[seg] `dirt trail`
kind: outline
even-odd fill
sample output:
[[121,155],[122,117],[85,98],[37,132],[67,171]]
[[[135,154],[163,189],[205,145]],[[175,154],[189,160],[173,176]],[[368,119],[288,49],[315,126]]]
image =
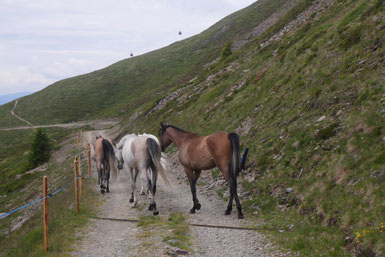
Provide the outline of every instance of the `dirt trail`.
[[29,129],[46,128],[58,127],[65,128],[73,128],[85,126],[89,125],[97,129],[108,126],[116,125],[117,121],[101,121],[93,120],[95,121],[78,122],[64,123],[60,124],[38,125],[34,125],[30,122],[22,118],[15,113],[15,110],[20,99],[20,98],[15,101],[15,103],[13,108],[11,111],[11,115],[12,115],[16,118],[28,124],[28,126],[21,126],[9,128],[0,128],[0,131],[21,130]]
[[31,125],[33,124],[28,121],[22,118],[16,114],[15,114],[14,110],[15,110],[20,99],[19,97],[15,102],[15,104],[12,110],[11,111],[11,115],[12,115],[23,122],[27,123],[28,125],[33,126]]
[[36,125],[24,126],[9,128],[0,128],[0,131],[19,130],[29,129],[44,128],[60,127],[63,128],[73,128],[85,126],[89,125],[97,129],[99,127],[103,127],[115,125],[118,122],[114,121],[88,121],[86,122],[77,122],[58,124],[40,125]]
[[[175,156],[171,156],[169,161],[168,178],[172,184],[171,188],[166,187],[162,179],[158,179],[158,189],[155,200],[161,216],[167,217],[172,213],[178,212],[186,215],[189,223],[207,224],[212,225],[241,226],[259,225],[249,219],[238,220],[235,207],[233,214],[229,216],[223,215],[227,204],[218,198],[214,189],[209,190],[207,186],[198,186],[198,195],[202,208],[195,214],[188,213],[192,206],[191,193],[183,169],[178,162]],[[143,252],[143,239],[138,235],[142,232],[140,227],[135,223],[106,220],[94,219],[86,231],[81,232],[83,238],[77,246],[77,250],[70,253],[76,256],[168,256],[170,247],[160,239]],[[280,252],[260,233],[256,231],[250,231],[227,229],[220,229],[196,227],[191,227],[193,248],[194,252],[187,255],[192,256],[290,256],[290,254]],[[147,210],[149,202],[146,196],[139,196],[139,208],[133,209],[129,203],[130,187],[128,173],[120,172],[118,181],[111,185],[111,193],[99,196],[104,199],[104,203],[99,212],[97,217],[103,217],[123,219],[137,219],[141,216],[153,214]],[[211,179],[207,172],[203,180]],[[89,139],[94,138],[95,134],[88,134]],[[96,176],[94,170],[92,176]],[[98,190],[96,184],[94,190]]]

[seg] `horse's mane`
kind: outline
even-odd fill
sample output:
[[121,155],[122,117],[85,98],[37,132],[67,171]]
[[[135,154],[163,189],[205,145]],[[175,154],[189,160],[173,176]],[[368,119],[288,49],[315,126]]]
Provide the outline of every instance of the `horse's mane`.
[[197,133],[192,133],[178,127],[174,125],[166,125],[162,127],[162,135],[166,130],[166,129],[170,127],[175,129],[181,132],[189,134],[195,134]]

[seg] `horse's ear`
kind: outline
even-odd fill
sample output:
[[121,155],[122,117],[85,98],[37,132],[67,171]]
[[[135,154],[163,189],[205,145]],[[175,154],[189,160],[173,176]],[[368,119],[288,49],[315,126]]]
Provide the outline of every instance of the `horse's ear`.
[[161,128],[164,128],[165,126],[161,121],[160,124]]

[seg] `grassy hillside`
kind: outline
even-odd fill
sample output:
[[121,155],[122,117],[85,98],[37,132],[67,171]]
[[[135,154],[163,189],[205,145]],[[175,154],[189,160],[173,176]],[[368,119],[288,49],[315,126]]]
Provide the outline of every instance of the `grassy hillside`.
[[[276,229],[275,237],[284,246],[305,256],[342,256],[347,255],[370,256],[381,256],[385,254],[385,190],[385,71],[384,67],[385,47],[385,12],[383,0],[329,1],[321,11],[312,8],[318,1],[302,1],[290,12],[263,34],[256,38],[228,57],[203,69],[194,81],[175,87],[164,102],[154,101],[142,107],[142,113],[136,119],[127,117],[127,131],[137,131],[157,133],[159,121],[168,121],[190,131],[206,134],[219,130],[238,131],[241,136],[242,146],[250,147],[249,168],[243,174],[242,191],[250,193],[251,197],[243,197],[243,204],[249,214],[266,219],[268,227]],[[304,9],[311,12],[303,22],[293,27],[278,40],[270,40],[271,36],[278,35],[289,22],[302,18]],[[290,229],[294,232],[279,233],[278,229]],[[289,193],[285,191],[290,187],[294,190]]]
[[[125,112],[132,113],[135,108],[162,93],[163,91],[190,79],[202,65],[217,58],[223,46],[228,40],[239,37],[260,23],[283,5],[288,0],[260,0],[249,7],[230,15],[200,34],[155,51],[136,57],[123,60],[108,67],[91,73],[57,82],[41,91],[21,99],[16,111],[19,115],[34,124],[42,124],[62,122],[68,122],[93,118],[117,116]],[[0,106],[0,116],[6,116],[7,106]],[[13,124],[7,119],[0,126],[5,127]]]
[[[224,19],[201,34],[145,55],[125,60],[99,71],[58,82],[44,90],[22,99],[16,113],[34,123],[50,123],[102,117],[121,116],[126,127],[123,132],[148,132],[157,134],[159,121],[170,122],[190,131],[207,134],[220,130],[236,131],[240,134],[242,147],[249,147],[248,169],[241,174],[241,190],[250,194],[242,194],[242,202],[248,217],[266,219],[266,227],[274,229],[271,236],[283,246],[304,256],[385,256],[385,190],[385,46],[385,14],[384,0],[300,0],[272,26],[229,55],[218,59],[224,46],[230,40],[235,46],[254,28],[289,1],[271,0],[260,1]],[[1,126],[7,126],[14,122],[8,113],[13,103],[0,107],[0,116],[7,120]]]

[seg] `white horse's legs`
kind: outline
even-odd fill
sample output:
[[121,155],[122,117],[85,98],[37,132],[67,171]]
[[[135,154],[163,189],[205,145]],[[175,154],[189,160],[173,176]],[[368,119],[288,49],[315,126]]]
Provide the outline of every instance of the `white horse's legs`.
[[132,208],[135,208],[137,204],[136,184],[136,182],[137,176],[139,171],[136,169],[129,168],[130,172],[131,184],[132,191],[132,195],[130,201],[131,203],[132,201]]
[[156,186],[157,177],[157,173],[156,169],[155,171],[149,169],[146,173],[147,174],[148,188],[150,203],[149,210],[156,210],[156,204],[155,200]]
[[146,182],[147,184],[146,178],[146,174],[142,172],[141,171],[141,176],[140,174],[141,180],[141,185],[142,183],[141,188],[140,194],[142,195],[145,195],[145,191],[144,189]]

